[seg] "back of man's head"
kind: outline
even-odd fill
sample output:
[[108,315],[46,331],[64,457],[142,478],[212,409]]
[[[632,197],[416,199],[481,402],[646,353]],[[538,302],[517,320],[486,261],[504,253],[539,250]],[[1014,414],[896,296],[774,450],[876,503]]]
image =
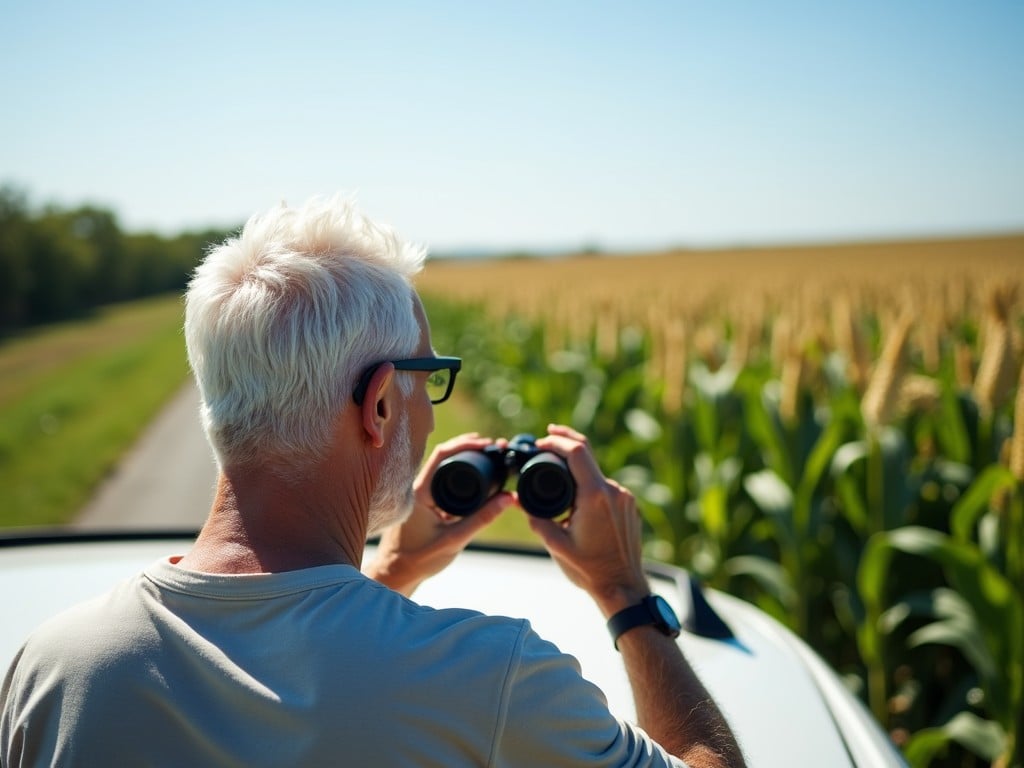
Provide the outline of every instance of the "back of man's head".
[[185,332],[190,363],[201,393],[203,424],[221,466],[269,466],[285,476],[300,475],[316,461],[328,442],[335,418],[351,401],[352,390],[361,370],[376,361],[410,355],[418,344],[420,331],[414,312],[411,278],[421,269],[425,250],[401,240],[389,229],[371,222],[347,198],[314,199],[297,208],[282,206],[251,218],[239,235],[212,249],[197,269],[186,294]]

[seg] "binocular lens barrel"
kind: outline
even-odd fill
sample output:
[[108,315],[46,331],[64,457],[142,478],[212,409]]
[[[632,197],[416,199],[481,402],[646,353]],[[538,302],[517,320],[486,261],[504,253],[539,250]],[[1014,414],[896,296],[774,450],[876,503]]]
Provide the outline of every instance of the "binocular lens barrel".
[[447,513],[458,516],[467,516],[473,514],[505,485],[509,472],[518,473],[517,491],[522,508],[532,516],[550,519],[559,516],[572,506],[575,494],[575,483],[563,459],[554,453],[533,451],[525,461],[523,452],[489,450],[485,451],[463,451],[445,460],[438,467],[432,480],[431,491],[436,504]]
[[561,514],[572,505],[574,498],[574,483],[562,459],[554,453],[539,453],[521,468],[517,489],[521,504],[528,513],[536,517],[553,518]]
[[462,517],[473,514],[489,498],[496,493],[504,482],[504,471],[500,478],[496,478],[496,466],[485,454],[475,451],[466,451],[457,454],[446,460],[438,467],[432,480],[431,491],[436,503],[447,513]]

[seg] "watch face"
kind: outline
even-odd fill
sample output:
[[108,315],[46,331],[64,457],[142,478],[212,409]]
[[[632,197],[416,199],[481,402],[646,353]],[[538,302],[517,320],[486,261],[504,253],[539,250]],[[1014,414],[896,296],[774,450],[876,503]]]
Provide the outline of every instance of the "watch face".
[[659,595],[654,595],[654,604],[660,616],[667,626],[674,631],[680,630],[681,625],[675,613],[669,604]]

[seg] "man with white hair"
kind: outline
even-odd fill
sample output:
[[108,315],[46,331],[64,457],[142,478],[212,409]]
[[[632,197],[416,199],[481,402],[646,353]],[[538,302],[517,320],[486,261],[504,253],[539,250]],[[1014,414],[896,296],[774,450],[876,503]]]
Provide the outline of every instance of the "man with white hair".
[[[0,766],[72,765],[638,766],[743,764],[726,722],[673,641],[679,625],[654,613],[640,555],[641,523],[631,493],[601,474],[583,435],[554,424],[536,446],[562,455],[577,484],[575,507],[565,521],[531,518],[531,526],[570,579],[588,593],[611,623],[634,691],[639,727],[613,718],[600,691],[581,677],[576,661],[536,635],[525,621],[420,606],[409,598],[422,581],[446,567],[479,530],[518,499],[501,491],[472,516],[455,520],[434,507],[429,482],[442,459],[492,442],[475,434],[444,442],[422,463],[434,407],[450,395],[461,361],[434,354],[428,322],[410,280],[422,267],[424,252],[362,216],[351,203],[336,197],[251,218],[241,233],[210,252],[187,289],[185,327],[189,358],[202,398],[202,420],[219,465],[218,489],[208,519],[188,553],[160,560],[107,595],[68,611],[36,630],[15,659],[0,692]],[[360,572],[365,542],[380,534],[376,558]]]

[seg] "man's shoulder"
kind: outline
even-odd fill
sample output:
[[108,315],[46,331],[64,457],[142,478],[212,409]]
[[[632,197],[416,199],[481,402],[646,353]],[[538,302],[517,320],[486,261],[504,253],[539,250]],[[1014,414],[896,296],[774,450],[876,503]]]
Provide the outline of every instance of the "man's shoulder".
[[387,643],[429,656],[434,653],[423,653],[428,649],[444,657],[489,659],[492,663],[502,659],[513,668],[526,660],[567,657],[556,646],[538,635],[527,618],[486,613],[467,607],[435,607],[407,598],[376,584],[371,589],[390,593],[390,598],[369,600],[362,605],[363,617],[359,619],[368,637],[385,638]]
[[467,647],[478,645],[492,648],[498,645],[520,646],[533,632],[528,619],[484,613],[476,609],[461,607],[435,607],[392,593],[393,597],[397,602],[393,604],[409,621],[410,629],[458,637],[459,643]]
[[461,657],[477,658],[483,662],[507,664],[506,673],[518,678],[522,675],[540,672],[545,676],[552,673],[578,676],[580,671],[577,660],[538,634],[528,619],[482,613],[476,610],[461,608],[428,609],[436,628],[436,637],[432,645],[446,655],[457,654]]
[[134,630],[141,624],[137,620],[141,612],[137,595],[143,575],[138,574],[101,593],[67,608],[47,619],[34,629],[25,641],[24,650],[32,655],[48,656],[58,654],[64,658],[99,647],[112,648],[122,644],[135,648],[141,646]]

